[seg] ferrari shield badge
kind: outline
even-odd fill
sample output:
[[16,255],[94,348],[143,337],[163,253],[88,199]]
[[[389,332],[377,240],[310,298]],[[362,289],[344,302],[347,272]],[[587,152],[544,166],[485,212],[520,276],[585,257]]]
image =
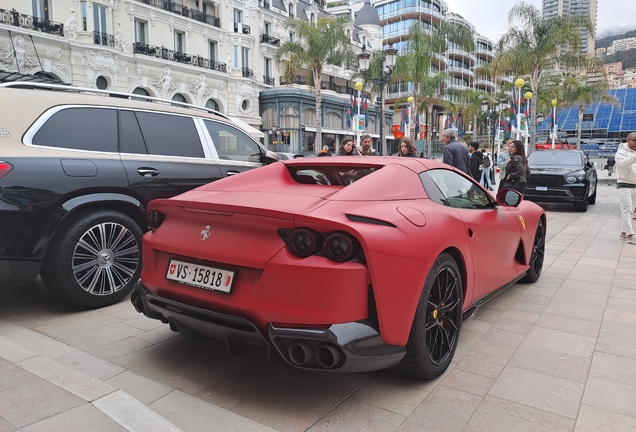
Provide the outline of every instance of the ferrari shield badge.
[[201,232],[201,243],[205,242],[209,237],[211,228],[210,225],[207,225]]
[[524,216],[519,215],[519,219],[522,226],[525,231],[526,227],[525,221],[523,217]]
[[5,129],[0,127],[0,138],[7,138],[11,136],[11,135],[8,130]]

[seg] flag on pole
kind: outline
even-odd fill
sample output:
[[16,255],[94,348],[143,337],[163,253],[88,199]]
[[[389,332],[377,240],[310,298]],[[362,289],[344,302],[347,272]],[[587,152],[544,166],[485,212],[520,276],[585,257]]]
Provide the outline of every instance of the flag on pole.
[[458,114],[457,123],[458,135],[460,139],[463,138],[464,134],[464,132],[463,117],[461,113]]
[[351,128],[351,109],[350,105],[348,105],[346,111],[346,128],[349,129]]
[[365,117],[365,128],[369,127],[368,126],[368,98],[364,98],[362,103],[363,105],[363,113]]
[[403,109],[401,113],[400,128],[400,132],[404,133],[405,131],[406,113],[407,112]]
[[512,96],[512,100],[510,106],[510,124],[514,127],[516,127],[517,102],[516,99],[516,92],[513,88]]

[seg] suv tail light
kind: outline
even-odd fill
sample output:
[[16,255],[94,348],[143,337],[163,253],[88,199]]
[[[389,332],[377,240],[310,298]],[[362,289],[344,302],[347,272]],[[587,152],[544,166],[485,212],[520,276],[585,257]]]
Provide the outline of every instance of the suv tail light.
[[11,171],[13,167],[10,163],[2,161],[0,161],[0,178],[4,177],[7,174]]

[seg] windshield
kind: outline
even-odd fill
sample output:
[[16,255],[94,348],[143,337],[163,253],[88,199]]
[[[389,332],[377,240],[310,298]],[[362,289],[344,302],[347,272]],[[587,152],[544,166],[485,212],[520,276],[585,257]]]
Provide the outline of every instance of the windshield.
[[582,166],[582,160],[580,152],[558,151],[534,151],[528,158],[528,164],[530,167],[553,166],[569,165],[570,166]]

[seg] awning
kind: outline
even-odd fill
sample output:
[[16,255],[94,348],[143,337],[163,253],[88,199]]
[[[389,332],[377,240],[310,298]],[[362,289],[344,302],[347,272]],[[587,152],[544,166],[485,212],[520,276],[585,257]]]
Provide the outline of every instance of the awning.
[[237,118],[231,118],[232,121],[250,135],[257,140],[261,138],[264,138],[264,133],[261,131],[252,126],[245,122]]

